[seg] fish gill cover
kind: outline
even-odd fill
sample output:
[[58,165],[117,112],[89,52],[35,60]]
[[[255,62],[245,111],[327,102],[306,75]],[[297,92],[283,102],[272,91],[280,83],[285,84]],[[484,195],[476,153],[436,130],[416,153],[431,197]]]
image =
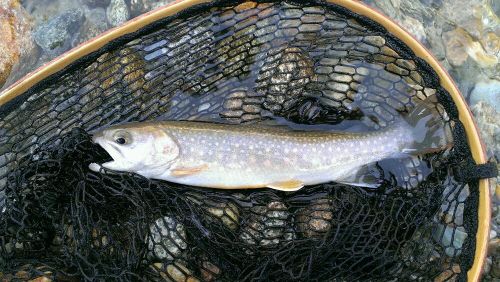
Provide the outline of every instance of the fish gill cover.
[[[425,281],[464,280],[474,258],[478,200],[477,182],[454,178],[455,169],[472,164],[463,129],[451,100],[431,68],[392,35],[373,22],[335,5],[311,1],[252,2],[216,1],[195,7],[155,23],[134,34],[123,37],[50,77],[0,109],[0,278],[9,280],[46,277],[60,281],[87,280],[245,281],[292,281],[414,280]],[[381,161],[377,166],[384,182],[380,188],[372,189],[329,183],[307,187],[292,193],[264,189],[231,191],[194,188],[145,178],[129,173],[96,173],[88,169],[88,163],[108,160],[109,156],[90,140],[88,132],[121,122],[155,120],[210,120],[233,123],[245,123],[280,118],[292,123],[339,127],[354,120],[369,130],[384,128],[402,114],[407,113],[432,95],[438,96],[440,118],[453,128],[455,147],[446,151],[408,159]]]

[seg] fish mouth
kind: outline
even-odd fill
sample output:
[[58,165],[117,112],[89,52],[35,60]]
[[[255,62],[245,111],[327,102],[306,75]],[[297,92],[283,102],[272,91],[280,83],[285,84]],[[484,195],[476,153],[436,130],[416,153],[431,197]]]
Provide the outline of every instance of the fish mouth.
[[102,134],[97,133],[97,134],[92,135],[91,139],[93,143],[100,145],[106,152],[109,156],[109,161],[102,163],[96,163],[94,162],[89,164],[89,168],[91,171],[98,172],[103,172],[103,168],[110,168],[114,167],[117,163],[116,160],[120,159],[121,154],[120,153],[116,148],[104,140]]

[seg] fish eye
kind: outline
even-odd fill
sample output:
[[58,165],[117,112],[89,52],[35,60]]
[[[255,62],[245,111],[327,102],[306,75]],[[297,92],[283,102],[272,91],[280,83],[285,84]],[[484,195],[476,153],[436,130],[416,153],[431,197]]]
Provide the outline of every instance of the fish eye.
[[121,145],[125,145],[130,144],[132,139],[130,134],[128,132],[124,131],[118,131],[113,135],[113,139],[115,143]]
[[116,138],[115,142],[121,145],[125,144],[126,143],[126,139],[122,137],[117,137],[119,138]]

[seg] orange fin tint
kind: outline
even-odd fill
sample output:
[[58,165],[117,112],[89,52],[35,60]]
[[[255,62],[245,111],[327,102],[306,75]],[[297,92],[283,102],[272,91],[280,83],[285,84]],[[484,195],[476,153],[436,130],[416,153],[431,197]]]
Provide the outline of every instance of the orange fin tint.
[[278,182],[267,185],[267,187],[277,190],[284,191],[296,191],[300,189],[304,186],[304,183],[300,181],[296,180],[287,180],[289,181]]
[[200,166],[194,167],[180,167],[172,170],[171,173],[172,176],[179,177],[191,175],[199,173],[207,169],[208,167],[209,166],[205,164]]

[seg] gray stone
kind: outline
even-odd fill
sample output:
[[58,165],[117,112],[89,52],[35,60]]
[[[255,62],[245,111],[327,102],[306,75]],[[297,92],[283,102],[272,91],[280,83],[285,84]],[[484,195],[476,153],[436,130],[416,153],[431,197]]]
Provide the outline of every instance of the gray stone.
[[434,240],[442,245],[445,250],[446,255],[450,257],[454,257],[460,255],[462,248],[464,242],[467,237],[467,233],[463,229],[462,227],[455,228],[449,225],[438,224],[434,231],[433,236]]
[[247,244],[252,245],[257,244],[264,247],[272,247],[278,245],[281,241],[285,241],[294,235],[284,231],[290,215],[285,204],[281,202],[275,201],[269,203],[265,206],[256,206],[252,208],[253,213],[249,218],[244,226],[242,226],[242,232],[240,235],[240,239]]
[[385,40],[383,37],[379,36],[365,36],[363,39],[363,41],[369,44],[376,46],[381,47],[384,45],[385,45]]
[[111,0],[79,0],[81,1],[88,6],[93,8],[94,7],[105,7],[109,5],[110,1]]
[[242,109],[246,112],[249,113],[259,113],[261,109],[259,106],[253,105],[243,105]]
[[351,74],[351,75],[355,73],[355,69],[351,67],[343,66],[337,66],[333,69],[337,72],[342,73]]
[[392,63],[388,65],[387,64],[386,69],[389,71],[399,75],[408,75],[409,73],[409,71],[405,69],[401,68],[396,65]]
[[[500,258],[496,257],[495,257],[491,267],[491,275],[495,278],[500,278]],[[496,281],[498,280],[493,280]]]
[[470,96],[470,104],[473,106],[479,102],[479,101],[483,101],[487,103],[494,108],[497,113],[500,113],[500,81],[493,79],[488,79],[477,82]]
[[106,11],[108,22],[113,26],[117,26],[123,23],[129,19],[130,15],[128,8],[124,0],[111,0],[111,1]]
[[230,99],[224,102],[224,108],[230,110],[232,110],[241,109],[242,104],[243,106],[243,101],[240,99]]
[[184,226],[176,221],[173,217],[166,216],[155,221],[150,227],[150,233],[147,239],[148,250],[156,257],[160,259],[167,259],[171,260],[180,255],[181,251],[187,248],[186,239],[186,234]]
[[494,155],[498,159],[500,159],[500,128],[498,118],[499,111],[496,111],[491,104],[493,101],[488,102],[486,101],[479,101],[470,108],[473,113],[475,118],[483,140],[485,144],[488,151],[489,155]]
[[228,110],[220,113],[220,114],[222,117],[233,118],[241,117],[242,114],[243,116],[243,111],[239,110]]
[[346,92],[348,89],[349,91],[349,85],[341,83],[334,82],[330,82],[326,84],[330,89],[335,91]]
[[50,20],[36,29],[33,36],[36,43],[47,53],[53,55],[59,54],[70,48],[73,34],[76,33],[83,19],[83,11],[76,9],[69,10]]
[[85,13],[85,21],[81,29],[80,33],[80,37],[78,40],[78,44],[89,40],[99,35],[104,32],[109,28],[106,17],[106,13],[104,8],[94,8],[96,9],[86,10]]

